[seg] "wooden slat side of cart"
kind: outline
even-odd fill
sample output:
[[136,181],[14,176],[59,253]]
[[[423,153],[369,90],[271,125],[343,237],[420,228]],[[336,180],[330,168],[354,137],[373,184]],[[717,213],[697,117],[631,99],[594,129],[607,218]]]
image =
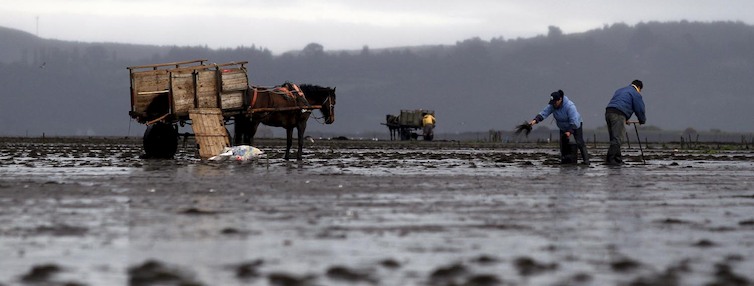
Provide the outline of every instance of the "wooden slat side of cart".
[[189,120],[189,110],[196,108],[219,108],[225,117],[239,114],[243,111],[245,94],[248,87],[247,62],[233,62],[221,64],[207,64],[205,59],[198,60],[129,67],[131,82],[131,117],[137,119],[146,117],[149,104],[159,96],[167,96],[169,108],[168,112],[172,121],[184,121]]

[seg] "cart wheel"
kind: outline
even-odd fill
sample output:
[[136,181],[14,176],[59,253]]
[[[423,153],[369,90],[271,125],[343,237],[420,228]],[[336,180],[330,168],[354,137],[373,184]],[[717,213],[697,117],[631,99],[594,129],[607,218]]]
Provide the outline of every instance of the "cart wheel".
[[144,158],[172,159],[176,153],[177,149],[178,137],[177,127],[172,124],[159,122],[152,125],[148,126],[144,134],[143,143],[145,153]]

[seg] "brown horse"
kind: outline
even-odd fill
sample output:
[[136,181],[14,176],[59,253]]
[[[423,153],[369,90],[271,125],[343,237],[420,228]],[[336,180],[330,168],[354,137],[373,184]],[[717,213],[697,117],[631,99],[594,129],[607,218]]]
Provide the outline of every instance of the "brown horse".
[[251,98],[247,114],[248,116],[236,123],[237,133],[236,143],[242,142],[253,145],[253,138],[260,123],[275,127],[281,127],[286,129],[287,145],[284,159],[288,160],[292,143],[293,128],[297,128],[298,138],[298,147],[297,160],[302,160],[302,154],[304,135],[308,120],[313,109],[319,109],[323,115],[326,124],[332,124],[335,119],[334,107],[336,103],[335,88],[323,87],[315,85],[303,84],[299,86],[290,83],[286,83],[281,86],[271,88],[259,87],[250,87],[247,91]]

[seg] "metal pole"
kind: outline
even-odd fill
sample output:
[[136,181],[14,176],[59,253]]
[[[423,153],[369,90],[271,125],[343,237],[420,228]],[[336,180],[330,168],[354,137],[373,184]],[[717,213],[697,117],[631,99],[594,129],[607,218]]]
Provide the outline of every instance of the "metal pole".
[[633,124],[634,126],[637,138],[637,139],[641,153],[641,157],[644,165],[645,164],[646,164],[645,158],[644,157],[643,150],[641,142],[638,131],[637,124],[639,123],[635,122]]

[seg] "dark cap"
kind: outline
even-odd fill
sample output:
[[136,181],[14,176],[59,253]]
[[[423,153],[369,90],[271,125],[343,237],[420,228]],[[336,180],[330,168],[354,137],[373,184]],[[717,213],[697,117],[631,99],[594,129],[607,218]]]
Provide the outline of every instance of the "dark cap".
[[564,92],[562,90],[558,90],[558,91],[551,93],[549,103],[551,105],[558,101],[559,100],[564,96]]
[[641,81],[637,79],[631,82],[631,84],[639,88],[639,89],[643,89],[643,85],[642,81]]

